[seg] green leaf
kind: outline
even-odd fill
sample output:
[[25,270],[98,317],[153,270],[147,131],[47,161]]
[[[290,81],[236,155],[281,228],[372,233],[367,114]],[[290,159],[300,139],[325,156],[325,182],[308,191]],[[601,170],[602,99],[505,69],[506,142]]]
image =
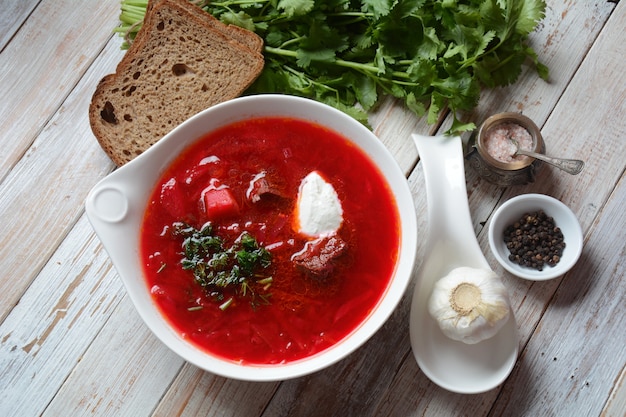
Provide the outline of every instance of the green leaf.
[[399,16],[395,12],[387,18],[383,19],[378,26],[377,35],[377,41],[384,46],[385,54],[390,57],[411,57],[416,54],[424,34],[424,31],[421,20],[412,16],[405,17]]
[[436,29],[432,27],[427,27],[423,29],[423,36],[422,41],[417,49],[417,55],[421,58],[427,59],[432,61],[436,60],[444,45],[439,39],[437,35]]
[[450,43],[446,51],[443,56],[443,58],[450,58],[455,56],[456,55],[460,55],[463,59],[467,58],[467,46],[463,44],[460,44]]
[[544,0],[525,0],[514,3],[519,7],[517,20],[515,26],[517,32],[521,35],[529,35],[536,27],[537,23],[545,17],[545,11],[546,5]]
[[286,16],[290,18],[296,16],[303,16],[312,10],[315,4],[315,0],[280,0],[277,5],[277,9],[285,11]]
[[548,81],[549,79],[549,68],[545,65],[539,62],[536,62],[536,66],[537,72],[541,79]]
[[519,46],[507,45],[507,48],[502,50],[506,57],[506,58],[500,61],[491,71],[491,76],[495,86],[505,86],[514,83],[519,77],[522,71],[522,65],[526,60],[527,56],[523,50]]
[[246,29],[255,32],[255,25],[253,19],[249,15],[242,11],[236,13],[230,12],[225,12],[220,16],[220,20],[225,23],[234,25],[239,26]]
[[378,99],[377,90],[377,85],[371,77],[366,77],[357,77],[356,81],[353,83],[353,87],[356,93],[356,97],[365,110],[371,109],[376,103]]
[[362,8],[361,6],[362,11],[372,13],[375,19],[379,19],[381,16],[385,16],[390,12],[391,8],[391,1],[387,0],[362,0]]
[[[181,269],[191,271],[197,284],[206,289],[208,294],[217,294],[217,299],[221,301],[224,297],[224,290],[234,287],[242,293],[252,289],[252,283],[264,278],[259,272],[271,266],[271,254],[264,248],[259,246],[256,240],[251,234],[244,232],[233,246],[225,248],[220,238],[212,234],[211,224],[207,223],[199,229],[179,222],[173,224],[172,238],[182,239],[183,257],[180,262]],[[252,290],[252,296],[256,293]]]
[[481,22],[483,26],[491,31],[495,32],[497,37],[501,39],[505,38],[507,36],[508,26],[506,19],[505,20],[504,6],[500,6],[496,0],[484,0],[479,7],[481,18]]
[[525,49],[526,55],[531,58],[535,66],[537,72],[541,79],[547,81],[549,78],[549,70],[547,66],[538,61],[538,57],[536,53],[532,48],[529,47]]
[[452,126],[450,128],[446,133],[451,135],[456,134],[460,134],[458,133],[472,131],[476,129],[476,125],[472,122],[467,122],[465,123],[457,119],[456,115],[454,113]]
[[319,100],[326,104],[336,108],[342,111],[355,119],[364,125],[369,127],[368,114],[363,109],[356,106],[348,105],[332,97],[324,97]]
[[435,124],[438,120],[439,113],[441,109],[445,107],[445,98],[437,93],[433,93],[431,96],[430,106],[429,107],[427,117],[427,122],[430,124]]
[[421,117],[422,116],[426,113],[426,108],[423,102],[417,100],[415,94],[411,93],[409,93],[406,98],[405,102],[408,108]]
[[265,38],[265,44],[274,47],[279,47],[285,42],[290,39],[285,33],[275,28],[270,28]]

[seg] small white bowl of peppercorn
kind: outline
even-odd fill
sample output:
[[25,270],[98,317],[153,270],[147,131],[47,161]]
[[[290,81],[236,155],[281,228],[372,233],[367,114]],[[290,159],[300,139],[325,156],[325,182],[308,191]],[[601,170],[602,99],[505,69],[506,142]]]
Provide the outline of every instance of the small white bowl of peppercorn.
[[582,251],[583,237],[580,225],[574,213],[567,206],[557,199],[543,194],[524,194],[508,200],[497,209],[492,218],[488,234],[490,247],[497,261],[509,272],[521,278],[537,281],[552,279],[561,276],[571,269],[579,258]]

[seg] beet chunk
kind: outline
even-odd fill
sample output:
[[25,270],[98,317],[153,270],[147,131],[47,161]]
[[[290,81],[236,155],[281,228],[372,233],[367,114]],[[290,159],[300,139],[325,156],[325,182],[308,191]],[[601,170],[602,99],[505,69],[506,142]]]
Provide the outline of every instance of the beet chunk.
[[333,235],[321,237],[317,239],[307,242],[302,250],[292,256],[292,259],[298,269],[315,279],[324,279],[333,271],[335,264],[335,260],[343,254],[347,246],[345,242],[338,236],[334,234]]

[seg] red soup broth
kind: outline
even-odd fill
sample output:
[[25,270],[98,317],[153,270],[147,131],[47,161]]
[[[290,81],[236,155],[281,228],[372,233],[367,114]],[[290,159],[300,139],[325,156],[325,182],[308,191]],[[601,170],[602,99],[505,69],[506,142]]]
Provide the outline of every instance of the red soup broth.
[[[356,330],[383,297],[394,273],[400,245],[399,215],[392,193],[381,173],[366,154],[341,135],[308,121],[288,118],[258,118],[230,124],[206,135],[186,149],[163,173],[150,197],[141,232],[141,256],[146,280],[154,301],[163,315],[184,339],[210,354],[238,363],[265,365],[293,362],[316,354],[334,345]],[[238,213],[211,222],[215,231],[228,245],[246,230],[272,254],[271,273],[273,279],[266,302],[260,305],[237,293],[229,307],[220,309],[220,304],[195,282],[192,272],[181,268],[181,241],[167,232],[174,222],[184,222],[198,228],[207,222],[201,193],[208,185],[217,183],[229,188],[237,203]],[[313,278],[295,267],[291,257],[303,248],[308,239],[295,231],[294,214],[299,186],[304,177],[315,170],[335,187],[342,205],[344,219],[338,234],[346,244],[346,251],[338,258],[332,273],[323,279]],[[281,197],[252,202],[247,196],[251,181],[262,172],[281,186]]]

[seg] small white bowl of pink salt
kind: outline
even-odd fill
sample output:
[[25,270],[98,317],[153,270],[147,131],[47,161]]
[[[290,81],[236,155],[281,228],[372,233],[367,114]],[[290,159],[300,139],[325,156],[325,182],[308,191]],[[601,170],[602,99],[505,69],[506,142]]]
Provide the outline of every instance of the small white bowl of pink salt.
[[563,275],[575,265],[581,255],[583,246],[583,237],[581,228],[576,216],[569,207],[556,198],[541,194],[523,194],[508,200],[495,211],[489,225],[488,235],[490,247],[496,260],[510,273],[521,278],[537,281],[549,280]]

